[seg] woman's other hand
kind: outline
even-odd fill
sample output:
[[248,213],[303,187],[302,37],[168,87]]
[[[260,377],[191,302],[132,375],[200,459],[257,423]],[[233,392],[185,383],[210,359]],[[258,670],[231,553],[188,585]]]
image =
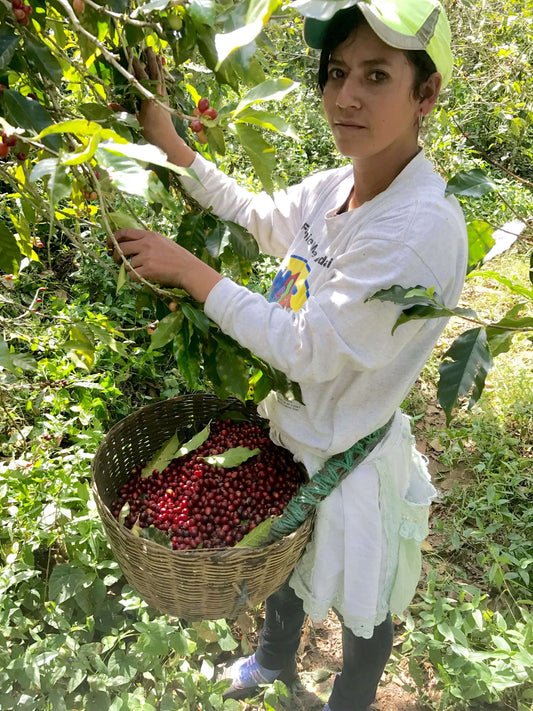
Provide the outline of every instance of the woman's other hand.
[[[184,167],[190,166],[196,154],[181,138],[175,130],[170,113],[154,101],[144,99],[142,103],[138,118],[143,130],[143,134],[146,140],[162,149],[174,164]],[[137,58],[133,57],[133,69],[138,80],[142,82],[151,81],[155,86],[155,90],[151,86],[151,91],[161,97],[162,102],[168,103],[161,58],[149,47],[146,51],[146,66]]]
[[[136,281],[139,277],[165,285],[185,289],[195,300],[204,303],[211,289],[223,278],[219,273],[172,240],[159,233],[146,230],[125,228],[114,232],[115,238],[136,274],[130,271],[130,277]],[[118,264],[122,263],[121,257],[109,239],[108,246],[112,252],[114,261]]]

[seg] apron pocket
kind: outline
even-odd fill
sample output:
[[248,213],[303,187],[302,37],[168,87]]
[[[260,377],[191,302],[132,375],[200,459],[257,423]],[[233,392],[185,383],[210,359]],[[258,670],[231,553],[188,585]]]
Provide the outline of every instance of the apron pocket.
[[432,484],[423,459],[419,453],[415,452],[408,489],[404,497],[398,501],[400,517],[398,536],[399,545],[398,552],[398,564],[390,598],[390,610],[395,614],[401,615],[409,605],[416,591],[420,576],[422,559],[421,544],[429,532],[428,522],[430,501],[435,496],[436,491]]

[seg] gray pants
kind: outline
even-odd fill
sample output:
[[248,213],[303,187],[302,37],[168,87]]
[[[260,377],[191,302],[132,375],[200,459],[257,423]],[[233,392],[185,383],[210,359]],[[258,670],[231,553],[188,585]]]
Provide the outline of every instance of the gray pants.
[[[385,621],[374,629],[374,634],[369,640],[356,636],[342,624],[343,662],[342,671],[336,677],[329,703],[331,711],[364,711],[374,700],[378,684],[392,650],[393,638],[393,624],[390,613]],[[256,656],[257,662],[268,669],[287,669],[293,664],[300,640],[305,615],[302,601],[286,582],[279,590],[267,599],[265,621],[260,637]]]

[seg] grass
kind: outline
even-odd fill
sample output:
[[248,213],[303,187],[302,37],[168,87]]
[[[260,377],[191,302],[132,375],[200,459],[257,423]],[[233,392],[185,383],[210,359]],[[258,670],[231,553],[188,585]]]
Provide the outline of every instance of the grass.
[[[527,335],[517,336],[508,352],[497,357],[488,376],[484,393],[472,409],[460,408],[448,427],[435,403],[439,362],[449,346],[466,325],[453,318],[405,405],[408,412],[415,416],[417,439],[425,444],[441,495],[432,508],[431,529],[419,593],[405,620],[405,639],[397,662],[403,658],[426,665],[432,672],[415,678],[420,700],[430,708],[447,709],[491,708],[524,711],[531,708],[533,689],[531,682],[533,617],[531,613],[533,565],[533,507],[530,500],[533,483],[531,457],[533,442],[533,355]],[[497,284],[475,278],[468,282],[463,297],[464,304],[474,308],[482,320],[497,321],[519,300]],[[523,254],[525,245],[520,243],[512,251],[497,258],[490,267],[516,282],[527,283],[527,268]],[[435,692],[435,673],[440,681]]]

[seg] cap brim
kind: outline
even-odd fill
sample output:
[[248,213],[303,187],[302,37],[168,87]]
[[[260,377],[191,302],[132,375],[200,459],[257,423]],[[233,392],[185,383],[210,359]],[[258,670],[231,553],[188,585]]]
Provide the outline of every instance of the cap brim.
[[328,30],[331,20],[324,21],[309,17],[304,18],[303,34],[305,43],[310,47],[316,49],[322,49]]

